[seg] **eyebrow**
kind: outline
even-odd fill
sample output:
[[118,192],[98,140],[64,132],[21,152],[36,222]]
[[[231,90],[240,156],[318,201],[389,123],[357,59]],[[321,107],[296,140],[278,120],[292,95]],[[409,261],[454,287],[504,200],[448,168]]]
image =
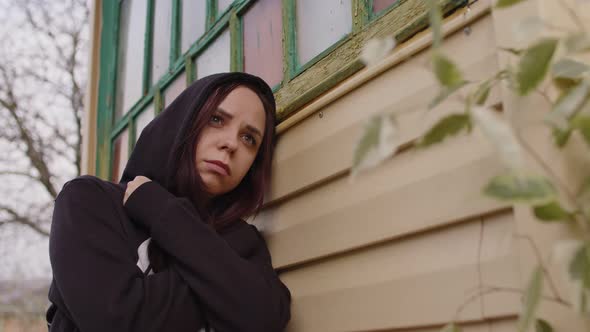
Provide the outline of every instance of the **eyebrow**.
[[[259,136],[260,137],[262,137],[262,134],[260,130],[255,127],[251,125],[247,124],[246,127],[247,130]],[[234,116],[221,108],[217,108],[217,112],[230,119],[233,119]]]

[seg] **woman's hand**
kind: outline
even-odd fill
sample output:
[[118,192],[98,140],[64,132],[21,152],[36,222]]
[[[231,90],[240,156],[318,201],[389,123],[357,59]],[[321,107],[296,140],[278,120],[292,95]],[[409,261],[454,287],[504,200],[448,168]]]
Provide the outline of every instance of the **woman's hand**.
[[151,181],[150,179],[144,176],[136,176],[133,181],[128,182],[126,190],[124,195],[123,204],[125,204],[128,199],[133,192],[143,184]]

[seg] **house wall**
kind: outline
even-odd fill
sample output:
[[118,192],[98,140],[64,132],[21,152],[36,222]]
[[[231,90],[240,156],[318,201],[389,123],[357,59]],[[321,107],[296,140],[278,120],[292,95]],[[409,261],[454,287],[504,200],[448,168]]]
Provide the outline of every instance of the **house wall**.
[[[558,226],[546,228],[533,219],[529,207],[512,205],[485,197],[481,192],[485,184],[504,169],[495,150],[478,130],[450,139],[432,148],[417,149],[414,141],[443,116],[463,109],[462,102],[452,98],[430,112],[426,111],[428,104],[439,88],[428,68],[429,52],[421,49],[430,43],[430,34],[426,32],[414,37],[373,68],[363,70],[300,111],[301,117],[279,126],[281,134],[277,148],[270,199],[263,213],[252,222],[264,231],[276,269],[293,294],[292,318],[287,331],[438,331],[446,322],[457,321],[468,331],[513,331],[522,306],[520,294],[506,290],[524,289],[537,259],[527,237],[536,244],[547,266],[551,242],[567,235],[567,230]],[[445,19],[445,28],[450,36],[443,42],[443,51],[457,63],[471,81],[491,77],[506,60],[499,51],[512,36],[512,23],[536,13],[543,17],[549,12],[545,1],[531,1],[513,9],[491,13],[491,2],[481,0]],[[384,111],[396,113],[402,150],[378,167],[351,180],[349,173],[354,145],[368,116]],[[494,90],[486,103],[510,115],[518,112],[526,121],[548,109],[537,97],[517,101],[508,90],[500,87]],[[539,313],[560,331],[581,331],[587,323],[559,305],[544,301]],[[525,138],[542,151],[547,163],[560,174],[568,174],[557,152],[551,150],[548,132],[536,130],[522,130]],[[477,296],[484,286],[494,286],[505,290]],[[553,278],[559,279],[557,271],[550,267]],[[574,142],[570,149],[586,148]],[[558,283],[562,296],[566,290]]]

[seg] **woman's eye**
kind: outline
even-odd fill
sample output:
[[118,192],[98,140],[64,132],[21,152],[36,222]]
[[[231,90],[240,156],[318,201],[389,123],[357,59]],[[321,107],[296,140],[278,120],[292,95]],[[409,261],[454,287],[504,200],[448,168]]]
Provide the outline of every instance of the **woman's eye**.
[[210,119],[210,123],[215,124],[220,124],[222,123],[222,119],[221,117],[216,115],[212,115]]
[[244,139],[245,139],[247,143],[253,146],[257,145],[256,144],[256,141],[254,137],[251,135],[244,135]]

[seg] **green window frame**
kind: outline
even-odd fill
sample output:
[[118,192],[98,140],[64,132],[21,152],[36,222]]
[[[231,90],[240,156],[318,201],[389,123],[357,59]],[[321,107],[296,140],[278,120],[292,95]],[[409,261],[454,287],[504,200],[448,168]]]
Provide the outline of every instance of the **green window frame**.
[[[206,32],[194,42],[185,54],[181,54],[181,0],[172,0],[171,33],[169,51],[170,58],[168,72],[159,78],[151,78],[151,53],[153,36],[154,0],[146,0],[148,4],[144,42],[144,57],[142,86],[143,96],[114,123],[120,10],[121,1],[102,1],[102,26],[100,56],[100,66],[97,126],[96,172],[99,177],[111,179],[112,175],[111,161],[114,153],[114,142],[124,130],[129,129],[129,151],[133,149],[136,139],[135,121],[142,111],[152,104],[156,115],[163,110],[162,91],[186,70],[187,86],[195,79],[197,69],[193,60],[202,52],[227,28],[230,32],[230,71],[243,71],[243,27],[242,16],[256,0],[236,0],[222,13],[218,13],[216,0],[206,0]],[[280,122],[291,115],[298,109],[362,68],[358,55],[365,42],[375,36],[394,35],[400,44],[427,27],[427,0],[400,0],[378,13],[373,14],[373,0],[352,0],[352,31],[305,64],[297,64],[296,25],[296,0],[282,0],[283,42],[283,80],[273,88],[277,102],[277,117]],[[468,0],[440,0],[445,15],[466,4]]]

